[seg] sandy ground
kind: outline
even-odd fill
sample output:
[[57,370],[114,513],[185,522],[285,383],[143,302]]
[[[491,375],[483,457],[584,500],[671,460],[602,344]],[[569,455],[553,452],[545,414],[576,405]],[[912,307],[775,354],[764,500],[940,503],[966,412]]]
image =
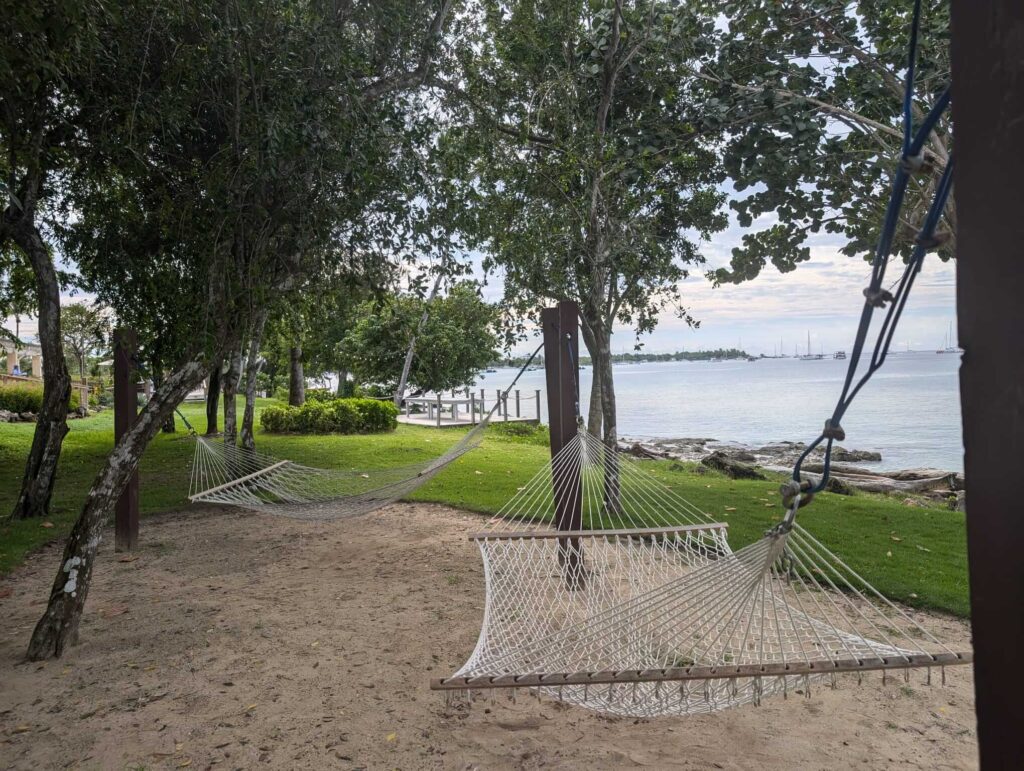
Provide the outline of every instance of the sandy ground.
[[[33,557],[13,576],[0,582],[0,768],[399,768],[403,769],[572,768],[971,768],[977,764],[970,668],[948,669],[947,686],[926,685],[923,674],[881,682],[881,675],[814,690],[810,698],[793,697],[704,716],[651,720],[611,719],[574,708],[523,697],[450,708],[426,686],[429,678],[451,674],[472,650],[482,612],[483,585],[479,556],[464,534],[479,527],[480,519],[438,506],[397,505],[362,518],[331,523],[311,523],[231,510],[201,509],[143,521],[143,544],[135,561],[120,561],[106,538],[81,631],[81,643],[59,661],[31,665],[23,660],[24,645],[40,613],[59,555],[55,546]],[[930,617],[927,622],[962,644],[968,631],[960,622]]]

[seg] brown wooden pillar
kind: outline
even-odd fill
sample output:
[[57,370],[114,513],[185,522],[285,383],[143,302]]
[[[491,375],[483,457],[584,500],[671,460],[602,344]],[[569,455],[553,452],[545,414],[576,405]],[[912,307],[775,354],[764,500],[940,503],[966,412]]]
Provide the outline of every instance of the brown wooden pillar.
[[[541,318],[543,327],[551,457],[555,458],[575,437],[578,429],[577,410],[579,345],[578,332],[578,305],[570,301],[562,301],[554,308],[542,309]],[[553,466],[553,489],[557,530],[581,530],[583,526],[580,475],[578,462],[573,466]],[[583,578],[583,554],[580,539],[560,539],[559,562],[565,566],[567,583],[571,589],[577,587]]]
[[[137,345],[137,336],[133,330],[117,329],[113,333],[114,361],[114,430],[116,443],[128,430],[137,415],[137,378],[134,362]],[[138,472],[134,471],[115,507],[115,551],[131,551],[137,546],[139,530],[139,508],[138,503],[139,487]]]
[[982,769],[1024,769],[1024,670],[1019,659],[1024,644],[1024,510],[1019,478],[1024,468],[1024,90],[1024,4],[1019,0],[952,0],[952,56],[957,236],[957,295],[959,342],[964,351],[960,374],[967,494],[967,529],[979,751]]

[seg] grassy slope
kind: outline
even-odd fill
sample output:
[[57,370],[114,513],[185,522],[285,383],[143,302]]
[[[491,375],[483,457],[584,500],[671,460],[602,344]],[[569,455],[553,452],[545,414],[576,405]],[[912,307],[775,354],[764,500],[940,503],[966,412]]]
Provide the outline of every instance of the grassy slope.
[[[891,499],[869,495],[849,497],[823,494],[801,512],[800,522],[881,591],[894,599],[964,615],[968,613],[964,515],[937,508],[911,508]],[[546,447],[490,435],[481,447],[460,459],[412,497],[417,500],[433,501],[484,513],[497,511],[548,459]],[[51,515],[52,529],[35,522],[0,523],[0,574],[19,564],[26,552],[68,531],[89,485],[112,444],[112,412],[95,417],[70,422],[71,430],[65,441]],[[315,466],[374,468],[430,459],[459,438],[460,431],[401,426],[393,434],[369,436],[276,436],[258,433],[257,442],[263,452]],[[733,548],[756,540],[780,515],[777,481],[735,481],[714,474],[698,475],[687,465],[653,461],[645,466],[687,499],[717,519],[729,523]],[[181,431],[175,435],[159,435],[148,449],[141,465],[141,506],[144,515],[185,506],[193,442]],[[0,517],[14,504],[33,428],[33,424],[0,424]],[[188,405],[183,412],[200,429],[205,425],[202,405]]]

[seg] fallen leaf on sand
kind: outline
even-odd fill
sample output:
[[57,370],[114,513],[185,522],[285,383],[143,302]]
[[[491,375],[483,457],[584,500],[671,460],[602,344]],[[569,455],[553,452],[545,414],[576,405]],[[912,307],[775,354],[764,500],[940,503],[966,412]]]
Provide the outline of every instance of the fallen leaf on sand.
[[109,618],[121,615],[127,613],[129,609],[127,605],[121,605],[117,606],[113,606],[99,610],[99,615],[103,618]]
[[27,732],[31,730],[31,726],[27,725],[18,725],[13,729],[15,733],[23,733]]
[[191,766],[192,762],[191,758],[187,758],[177,763],[177,768],[183,768]]
[[389,733],[386,737],[386,741],[391,742],[395,742],[397,739],[397,733],[395,732],[391,732],[393,733]]
[[130,555],[125,555],[119,558],[117,562],[124,563],[129,563],[135,561],[139,559],[138,555],[132,555],[128,554]]

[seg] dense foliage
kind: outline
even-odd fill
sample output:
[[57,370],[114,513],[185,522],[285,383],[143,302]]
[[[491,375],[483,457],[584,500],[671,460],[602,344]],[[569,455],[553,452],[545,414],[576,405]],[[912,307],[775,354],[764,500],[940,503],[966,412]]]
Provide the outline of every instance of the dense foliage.
[[612,327],[627,324],[639,334],[653,329],[662,311],[671,310],[690,321],[678,288],[691,267],[704,263],[698,243],[726,225],[722,191],[715,186],[724,178],[715,145],[722,131],[706,122],[705,89],[695,88],[688,74],[694,63],[711,54],[715,19],[681,3],[618,0],[598,3],[508,0],[480,4],[474,56],[463,56],[465,86],[448,89],[463,99],[459,123],[445,136],[453,175],[466,202],[461,223],[474,245],[485,253],[485,267],[503,275],[506,304],[517,321],[551,300],[573,299],[580,304],[582,338],[595,363],[589,427],[599,430],[603,420],[606,441],[615,441],[615,408],[610,356]]
[[282,406],[266,407],[261,413],[260,424],[264,430],[273,433],[325,434],[330,433],[352,434],[361,433],[376,433],[393,430],[397,425],[398,409],[389,401],[359,398],[344,398],[340,399],[318,399],[307,401],[302,407]]
[[[39,414],[43,404],[43,388],[36,386],[0,384],[0,410],[4,410],[17,413],[28,413]],[[79,393],[77,389],[71,392],[68,405],[71,410],[78,409],[80,402]]]
[[410,341],[416,336],[416,353],[409,379],[410,386],[425,391],[439,391],[462,387],[473,380],[474,376],[496,358],[498,340],[494,330],[498,311],[481,299],[475,286],[469,283],[459,283],[445,297],[436,297],[430,305],[426,320],[422,323],[426,301],[416,296],[405,295],[388,298],[381,302],[367,302],[356,313],[357,320],[342,344],[345,364],[359,381],[392,387],[399,378]]
[[[892,173],[899,158],[904,80],[913,2],[834,3],[827,0],[730,0],[718,9],[724,13],[716,54],[693,73],[712,90],[715,119],[731,126],[723,146],[725,166],[737,194],[729,202],[740,225],[748,230],[729,267],[715,272],[719,281],[738,282],[754,278],[767,263],[785,272],[810,258],[809,239],[819,233],[842,235],[846,255],[870,257],[878,238]],[[943,0],[924,0],[913,108],[914,121],[919,122],[949,82],[949,4]],[[952,127],[948,111],[925,145],[925,167],[910,184],[908,216],[901,220],[895,243],[896,254],[908,255],[925,209],[952,151]],[[956,209],[951,197],[946,212],[948,241],[939,251],[944,258],[953,254]]]

